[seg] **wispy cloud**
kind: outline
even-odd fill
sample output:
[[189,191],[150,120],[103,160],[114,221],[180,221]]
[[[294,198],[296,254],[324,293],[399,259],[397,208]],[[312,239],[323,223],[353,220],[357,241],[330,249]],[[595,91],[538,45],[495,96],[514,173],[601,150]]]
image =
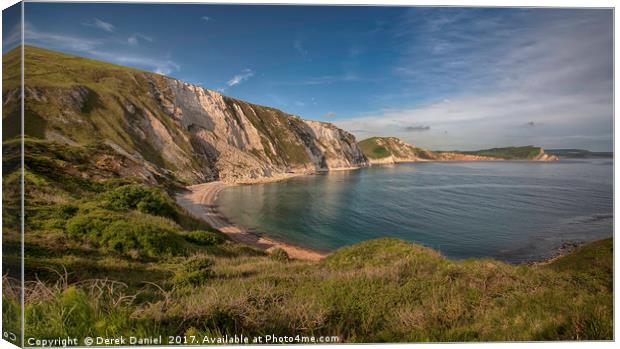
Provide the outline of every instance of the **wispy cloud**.
[[63,50],[80,51],[87,51],[95,49],[103,43],[101,39],[86,38],[78,36],[55,33],[47,31],[40,31],[32,24],[26,21],[25,25],[24,34],[26,43],[34,44],[38,44],[42,46],[50,47]]
[[114,25],[110,23],[97,18],[91,18],[93,19],[89,19],[82,22],[83,25],[97,28],[105,31],[110,33],[115,31],[115,27]]
[[234,75],[226,84],[230,87],[238,85],[243,82],[249,79],[253,76],[254,76],[254,72],[250,69],[244,69],[241,73]]
[[149,42],[153,42],[154,40],[152,37],[144,35],[139,33],[136,33],[127,38],[127,42],[132,45],[138,45],[140,40]]
[[[90,38],[38,30],[34,25],[26,22],[25,27],[25,37],[26,43],[57,50],[73,52],[81,54],[97,59],[123,65],[128,65],[166,75],[179,70],[181,66],[172,60],[165,57],[157,58],[152,55],[146,55],[138,53],[131,53],[125,52],[121,49],[114,50],[107,47],[110,42],[118,42],[117,38],[106,39]],[[141,39],[146,40],[145,35]]]
[[419,132],[428,131],[431,129],[430,126],[406,126],[403,128],[405,131],[412,132]]
[[13,48],[16,45],[20,43],[21,39],[21,25],[19,24],[17,25],[16,25],[12,28],[11,29],[8,34],[4,34],[3,41],[2,40],[3,46],[3,51]]
[[343,74],[341,75],[327,75],[311,77],[289,83],[287,84],[294,85],[315,85],[332,84],[344,82],[350,82],[363,80],[360,77],[354,74]]
[[333,118],[337,116],[336,112],[330,111],[326,113],[325,112],[324,117],[330,118]]
[[[612,15],[610,11],[592,10],[556,10],[552,11],[530,10],[495,10],[491,13],[475,9],[443,9],[431,11],[416,9],[396,34],[402,42],[406,42],[399,65],[393,69],[393,76],[412,87],[403,96],[412,99],[430,99],[424,103],[377,112],[347,120],[340,119],[337,125],[351,129],[362,128],[376,134],[394,134],[412,142],[432,148],[453,148],[472,149],[503,145],[536,144],[548,147],[582,147],[594,149],[609,149],[613,126]],[[432,124],[434,128],[414,135],[401,125],[425,125]],[[444,136],[447,130],[451,137]]]
[[211,19],[211,17],[207,16],[201,16],[200,19],[206,22],[209,22]]
[[158,74],[167,75],[173,72],[180,70],[180,65],[173,61],[168,59],[161,59],[149,57],[142,55],[121,53],[117,52],[112,52],[93,50],[88,51],[88,53],[97,58],[123,65],[127,65],[139,67],[143,67]]

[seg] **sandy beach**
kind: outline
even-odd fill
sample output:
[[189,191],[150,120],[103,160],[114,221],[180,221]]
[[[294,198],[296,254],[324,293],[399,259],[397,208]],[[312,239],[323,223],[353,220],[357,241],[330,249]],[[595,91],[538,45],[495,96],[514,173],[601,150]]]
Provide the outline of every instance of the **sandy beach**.
[[195,185],[187,187],[187,191],[176,195],[176,202],[194,216],[205,221],[214,228],[229,236],[233,240],[254,247],[268,251],[278,248],[285,250],[291,258],[306,260],[317,261],[323,259],[327,254],[307,249],[266,238],[243,228],[232,223],[218,211],[215,203],[218,193],[225,188],[234,184],[219,181]]

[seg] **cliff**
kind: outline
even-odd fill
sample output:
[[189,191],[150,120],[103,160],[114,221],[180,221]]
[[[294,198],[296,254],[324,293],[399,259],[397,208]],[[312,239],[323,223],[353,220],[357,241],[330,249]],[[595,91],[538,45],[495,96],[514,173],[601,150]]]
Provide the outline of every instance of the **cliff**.
[[371,164],[386,164],[404,162],[422,161],[429,160],[435,160],[436,156],[432,152],[410,145],[395,137],[372,137],[359,142],[358,144],[368,159]]
[[475,151],[430,151],[408,144],[397,138],[393,137],[372,137],[359,142],[359,146],[366,156],[371,164],[390,164],[402,162],[429,161],[429,160],[440,161],[477,161],[510,160],[552,161],[560,159],[555,155],[546,154],[543,148],[533,146],[515,147],[497,148]]
[[[151,173],[172,175],[189,184],[215,180],[236,181],[276,176],[287,173],[306,173],[369,165],[352,135],[328,123],[305,120],[272,108],[257,105],[225,96],[217,92],[184,82],[152,73],[27,46],[25,50],[25,134],[30,137],[75,145],[104,143],[130,159],[142,163]],[[19,134],[19,88],[7,78],[3,91],[5,112],[3,117],[5,140]],[[9,69],[19,61],[19,51],[15,50],[4,56],[4,76],[9,76],[15,69]]]

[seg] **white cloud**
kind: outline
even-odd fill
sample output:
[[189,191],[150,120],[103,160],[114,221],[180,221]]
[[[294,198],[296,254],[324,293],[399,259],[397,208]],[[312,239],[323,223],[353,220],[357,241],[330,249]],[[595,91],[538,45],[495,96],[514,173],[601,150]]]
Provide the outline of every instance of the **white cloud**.
[[64,50],[81,51],[86,51],[94,49],[102,44],[102,40],[85,38],[77,36],[53,33],[51,32],[37,30],[35,26],[26,21],[24,34],[26,44],[38,44],[42,46],[52,47]]
[[3,37],[3,50],[6,50],[11,48],[21,42],[21,26],[22,25],[18,24],[12,28],[7,35]]
[[106,22],[97,18],[93,18],[93,19],[83,21],[82,24],[86,26],[94,27],[105,31],[108,32],[114,32],[116,27],[112,24],[108,22]]
[[180,70],[180,66],[174,61],[167,59],[160,59],[141,55],[137,55],[114,52],[91,50],[88,53],[97,58],[123,65],[128,65],[138,67],[143,67],[158,74],[167,75],[173,72]]
[[127,40],[129,44],[134,45],[140,44],[139,43],[140,40],[149,42],[153,42],[154,40],[153,38],[139,33],[134,33],[136,34],[131,35]]
[[226,84],[230,87],[235,86],[247,80],[253,76],[254,76],[254,72],[250,69],[244,69],[242,72],[234,76]]
[[[350,119],[340,119],[337,123],[341,128],[358,130],[358,136],[395,135],[415,144],[436,149],[477,149],[497,146],[534,144],[549,147],[582,147],[597,150],[610,150],[613,126],[612,93],[612,25],[610,12],[543,12],[531,10],[519,14],[517,21],[506,27],[505,18],[469,17],[460,11],[430,19],[426,31],[418,28],[410,50],[402,58],[401,64],[393,71],[395,76],[411,86],[410,91],[402,95],[415,97],[417,93],[431,95],[438,101],[381,111]],[[407,133],[403,125],[432,125],[426,132]],[[533,121],[536,127],[522,127]]]
[[211,19],[211,17],[207,16],[204,16],[200,17],[200,19],[206,22],[209,22]]
[[[25,27],[25,40],[27,44],[64,51],[76,52],[94,58],[122,65],[127,65],[155,72],[164,75],[180,70],[180,66],[172,60],[165,58],[155,58],[151,55],[135,54],[117,51],[103,48],[105,43],[109,43],[111,39],[107,40],[86,38],[77,36],[61,34],[44,31],[40,31],[30,23],[26,22]],[[141,37],[148,41],[145,36]]]

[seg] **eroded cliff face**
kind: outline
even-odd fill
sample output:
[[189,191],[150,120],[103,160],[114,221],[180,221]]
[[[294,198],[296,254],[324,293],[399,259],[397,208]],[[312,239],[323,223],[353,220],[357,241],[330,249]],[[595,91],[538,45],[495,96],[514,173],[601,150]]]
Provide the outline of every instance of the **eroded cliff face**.
[[357,145],[354,136],[328,123],[305,120],[272,108],[252,104],[225,96],[219,93],[173,79],[166,79],[167,90],[161,91],[161,103],[169,116],[177,121],[188,134],[196,156],[203,158],[205,163],[209,163],[209,173],[216,175],[217,179],[228,181],[241,181],[279,175],[285,173],[310,173],[345,168],[353,168],[367,166],[368,162]]
[[544,149],[541,147],[538,155],[533,158],[533,160],[540,161],[555,161],[559,160],[559,157],[556,155],[549,154],[545,153]]
[[[188,184],[219,180],[235,182],[271,177],[291,173],[306,173],[367,166],[368,162],[356,143],[355,137],[329,123],[305,120],[273,108],[253,104],[226,96],[211,90],[159,75],[28,46],[25,50],[25,64],[26,134],[31,137],[74,145],[104,143],[123,156],[143,165],[153,176],[174,176]],[[16,110],[3,120],[5,125],[18,124],[18,103],[11,102],[18,94],[18,87],[6,86],[3,91],[7,107]],[[17,135],[18,129],[4,128]],[[29,75],[28,71],[37,71],[37,75]]]

